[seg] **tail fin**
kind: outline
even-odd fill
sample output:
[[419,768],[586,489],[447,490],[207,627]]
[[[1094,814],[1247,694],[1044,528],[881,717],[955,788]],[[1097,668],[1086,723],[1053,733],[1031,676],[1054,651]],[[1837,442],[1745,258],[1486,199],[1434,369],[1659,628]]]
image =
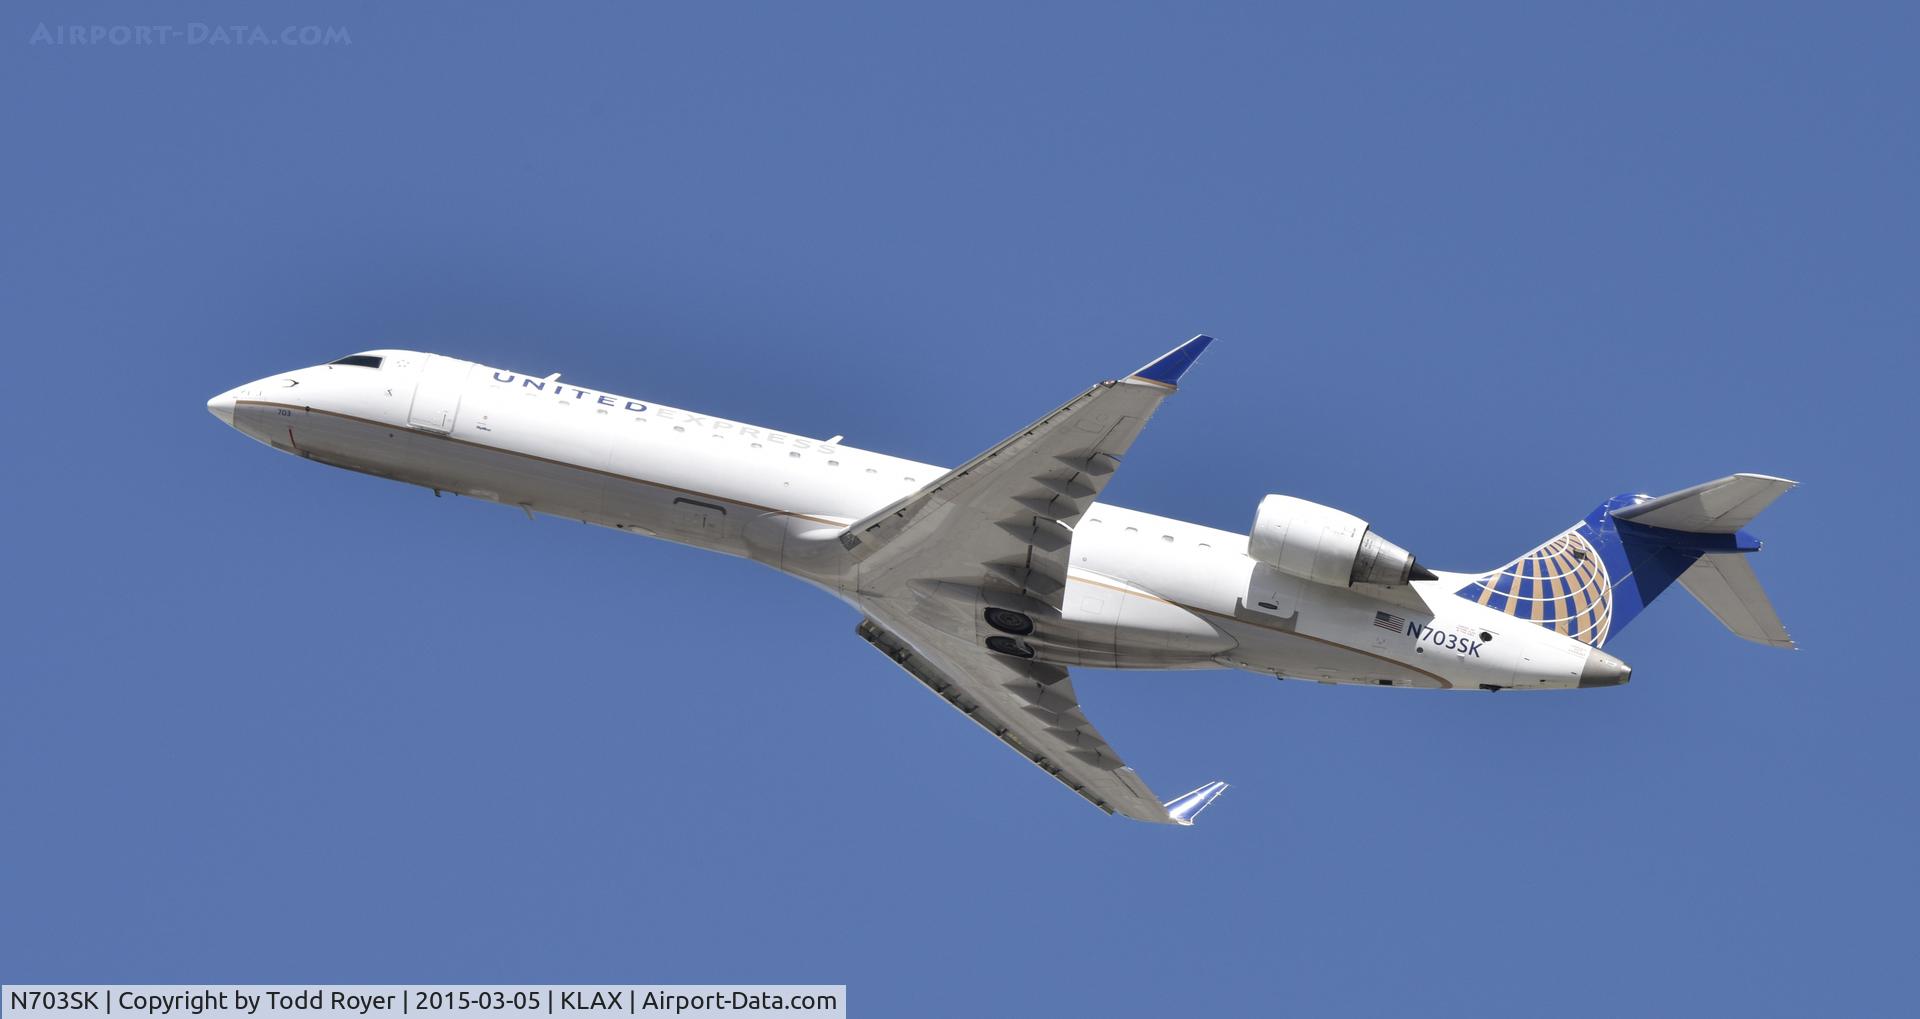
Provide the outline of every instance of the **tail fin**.
[[1571,528],[1501,568],[1472,579],[1458,595],[1597,647],[1619,632],[1676,579],[1738,636],[1774,646],[1794,646],[1742,554],[1758,551],[1761,543],[1742,528],[1795,482],[1761,475],[1738,474],[1655,498],[1642,495],[1621,495],[1607,501]]

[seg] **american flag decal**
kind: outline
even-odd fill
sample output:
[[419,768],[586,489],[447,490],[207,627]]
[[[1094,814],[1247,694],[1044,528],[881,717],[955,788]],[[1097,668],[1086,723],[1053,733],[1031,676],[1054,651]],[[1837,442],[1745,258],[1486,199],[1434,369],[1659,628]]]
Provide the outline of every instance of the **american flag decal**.
[[1404,631],[1406,624],[1406,619],[1382,611],[1375,614],[1374,626],[1398,633]]

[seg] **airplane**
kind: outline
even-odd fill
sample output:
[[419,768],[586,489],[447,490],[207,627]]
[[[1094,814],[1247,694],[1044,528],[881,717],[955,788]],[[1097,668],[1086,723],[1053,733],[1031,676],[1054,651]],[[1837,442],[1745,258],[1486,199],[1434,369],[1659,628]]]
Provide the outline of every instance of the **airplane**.
[[1187,826],[1228,787],[1218,780],[1162,801],[1087,719],[1069,674],[1072,667],[1173,670],[1230,668],[1332,684],[1476,691],[1579,689],[1627,684],[1632,668],[1601,648],[1676,580],[1737,636],[1774,647],[1794,647],[1746,558],[1761,545],[1744,527],[1795,482],[1759,474],[1735,474],[1661,496],[1621,494],[1503,566],[1480,572],[1432,571],[1353,514],[1283,494],[1266,495],[1244,535],[1096,501],[1148,420],[1213,339],[1201,334],[1120,379],[1101,381],[962,465],[949,469],[722,418],[431,353],[381,348],[262,378],[207,401],[214,416],[257,442],[323,464],[540,513],[751,558],[827,591],[861,612],[856,634],[945,701],[1102,811],[1148,822]]

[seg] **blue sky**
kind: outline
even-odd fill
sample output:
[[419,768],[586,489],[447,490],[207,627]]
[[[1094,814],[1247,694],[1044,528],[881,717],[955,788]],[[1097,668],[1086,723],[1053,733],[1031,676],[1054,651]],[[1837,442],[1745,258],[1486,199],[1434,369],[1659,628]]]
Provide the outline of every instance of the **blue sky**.
[[[934,9],[879,5],[72,4],[9,5],[0,320],[10,351],[4,706],[0,713],[0,980],[16,981],[843,981],[859,1014],[1216,1013],[1243,1006],[1358,1014],[1889,1013],[1910,1005],[1915,838],[1910,513],[1919,167],[1912,7],[1723,5],[1367,7],[1027,5]],[[260,448],[206,415],[206,397],[254,377],[383,344],[419,347],[938,463],[957,463],[1076,392],[1203,330],[1219,337],[1108,490],[1114,502],[1240,530],[1268,491],[1338,504],[1439,569],[1497,565],[1620,491],[1664,491],[1744,469],[1803,481],[1760,520],[1760,573],[1805,651],[1780,653],[1737,641],[1677,590],[1608,646],[1637,670],[1625,689],[1501,698],[1334,688],[1233,674],[1088,673],[1077,685],[1106,735],[1168,795],[1219,776],[1235,786],[1191,831],[1134,825],[1093,812],[960,719],[855,637],[852,610],[754,565],[332,471]],[[307,47],[31,45],[39,23],[341,25],[351,44]]]

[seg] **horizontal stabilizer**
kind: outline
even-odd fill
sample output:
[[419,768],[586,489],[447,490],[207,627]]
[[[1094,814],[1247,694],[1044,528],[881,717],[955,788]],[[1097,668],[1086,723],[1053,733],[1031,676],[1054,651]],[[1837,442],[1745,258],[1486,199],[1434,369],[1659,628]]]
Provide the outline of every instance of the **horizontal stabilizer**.
[[1678,578],[1679,583],[1732,632],[1745,639],[1774,647],[1795,648],[1794,643],[1771,604],[1746,555],[1703,555]]
[[1214,781],[1171,800],[1165,804],[1169,816],[1178,824],[1190,826],[1194,818],[1228,788],[1227,782]]
[[1612,511],[1614,517],[1644,525],[1685,532],[1730,534],[1740,530],[1784,492],[1796,486],[1795,481],[1755,474],[1735,474]]

